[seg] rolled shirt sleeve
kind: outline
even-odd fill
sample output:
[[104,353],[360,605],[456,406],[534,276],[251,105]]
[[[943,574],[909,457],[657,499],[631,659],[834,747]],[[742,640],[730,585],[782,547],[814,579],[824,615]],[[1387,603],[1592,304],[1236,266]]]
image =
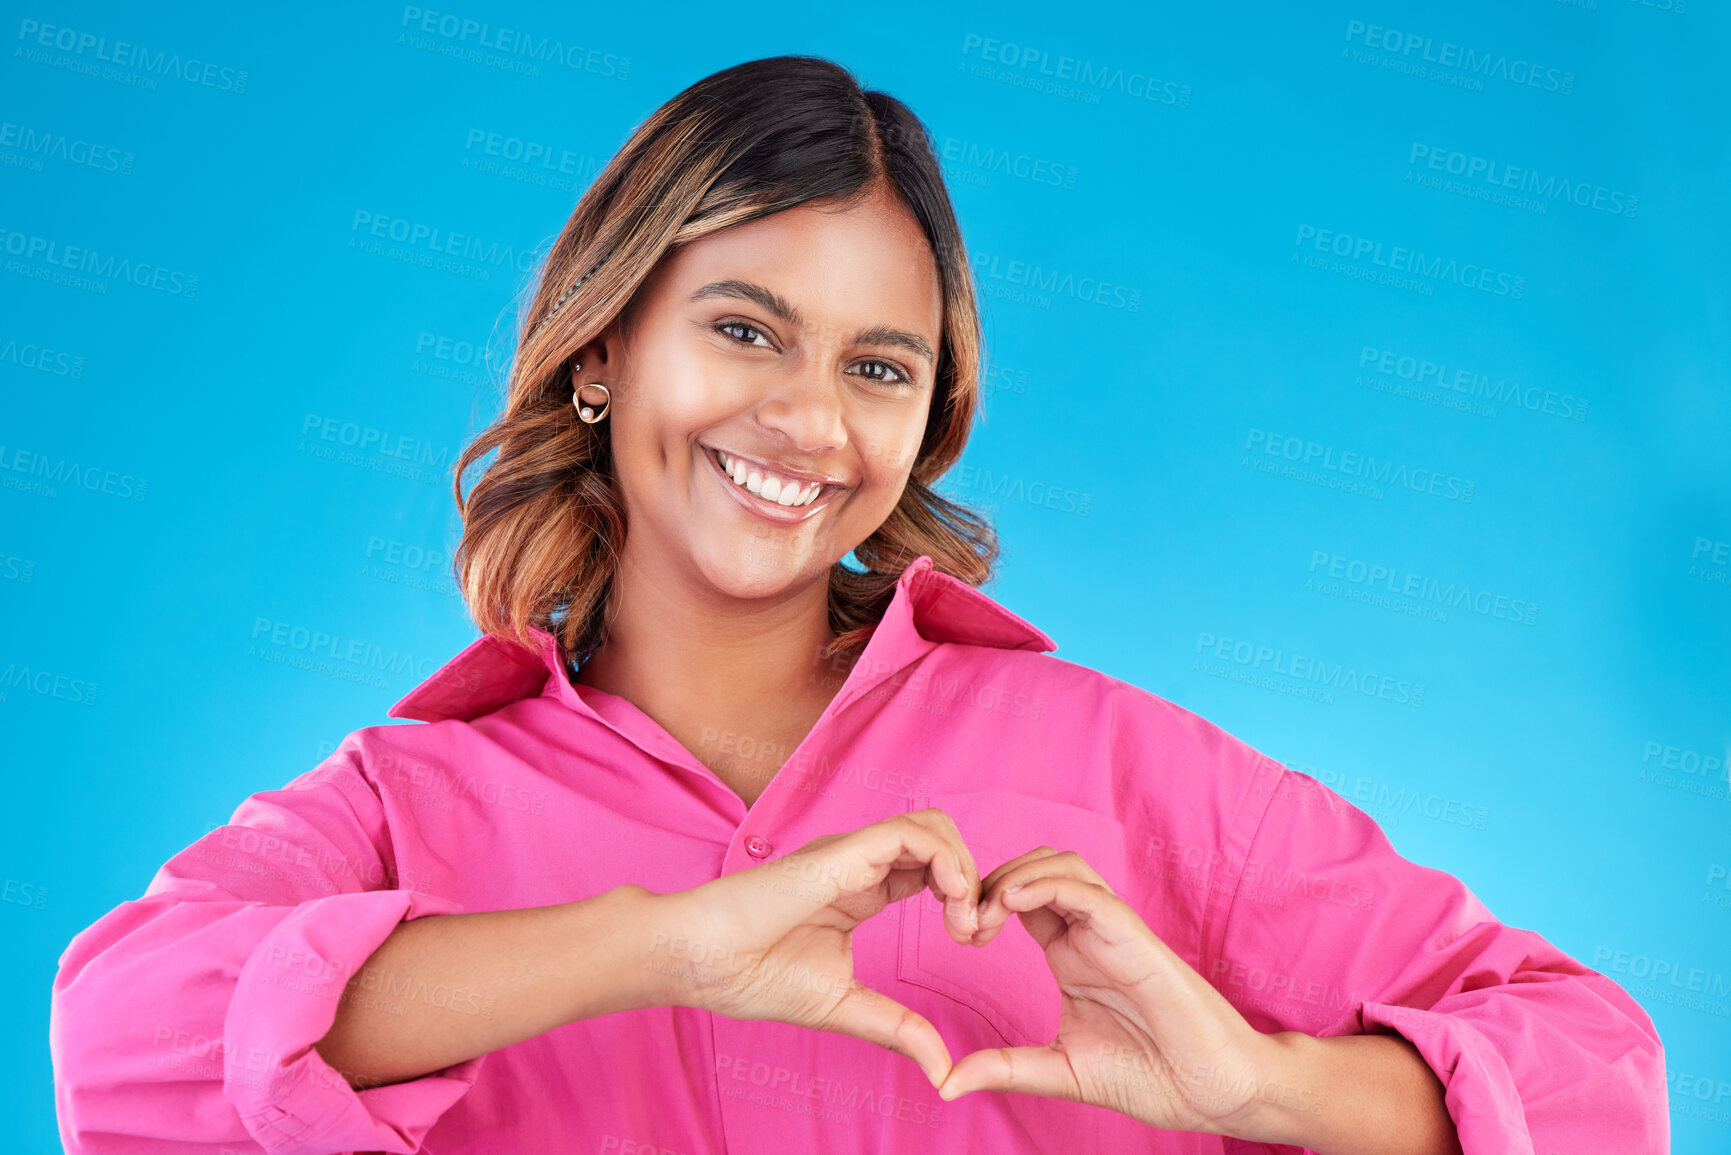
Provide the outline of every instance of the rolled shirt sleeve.
[[[1249,791],[1255,830],[1231,893],[1204,972],[1260,1031],[1297,1030],[1320,1036],[1391,1031],[1408,1038],[1442,1082],[1464,1155],[1548,1155],[1555,1152],[1669,1150],[1663,1049],[1650,1017],[1625,990],[1530,931],[1502,925],[1467,887],[1451,875],[1402,859],[1374,820],[1315,779],[1268,760],[1262,764]],[[1256,1151],[1260,1145],[1231,1142],[1227,1151]]]
[[62,956],[51,996],[50,1042],[62,1142],[69,1152],[260,1151],[289,1155],[365,1150],[415,1152],[429,1127],[475,1082],[483,1057],[407,1082],[357,1092],[313,1047],[330,1029],[348,981],[402,921],[462,910],[454,902],[409,888],[415,880],[398,877],[381,801],[361,772],[362,744],[353,734],[330,759],[281,790],[256,794],[241,804],[228,825],[212,831],[164,865],[140,899],[123,903],[75,937]]

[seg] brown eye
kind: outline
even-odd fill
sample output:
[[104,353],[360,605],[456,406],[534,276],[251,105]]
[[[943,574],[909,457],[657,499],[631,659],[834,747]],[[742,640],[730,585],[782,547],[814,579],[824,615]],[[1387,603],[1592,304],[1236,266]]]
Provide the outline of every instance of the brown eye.
[[861,363],[865,366],[878,366],[894,376],[888,377],[872,374],[865,374],[870,380],[903,388],[911,387],[915,384],[908,375],[898,367],[888,362],[877,360]]
[[[740,330],[764,339],[762,331],[751,325],[741,322],[723,322],[714,327],[719,331],[723,332],[733,340],[741,344],[757,346],[757,342],[749,339],[735,336],[730,330]],[[765,338],[762,345],[757,347],[774,347]]]

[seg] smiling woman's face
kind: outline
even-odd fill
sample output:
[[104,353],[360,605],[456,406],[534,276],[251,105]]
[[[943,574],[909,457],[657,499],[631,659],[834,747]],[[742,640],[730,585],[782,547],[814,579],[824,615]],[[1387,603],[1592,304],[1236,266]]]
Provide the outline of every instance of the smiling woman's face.
[[604,360],[585,355],[573,385],[601,379],[615,398],[607,418],[618,486],[628,518],[626,553],[637,565],[738,598],[767,598],[820,577],[885,520],[899,500],[923,436],[934,391],[943,310],[938,271],[924,234],[904,205],[880,193],[844,211],[806,204],[699,239],[667,259],[643,289],[628,345],[610,335]]

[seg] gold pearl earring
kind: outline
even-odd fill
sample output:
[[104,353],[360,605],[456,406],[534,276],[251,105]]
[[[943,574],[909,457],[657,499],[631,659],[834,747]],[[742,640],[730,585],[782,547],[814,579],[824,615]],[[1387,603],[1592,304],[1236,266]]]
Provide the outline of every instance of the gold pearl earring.
[[[597,423],[606,417],[611,403],[610,388],[598,381],[589,383],[573,391],[573,404],[577,408],[581,421],[592,424]],[[579,394],[581,388],[596,388],[603,392],[604,398],[598,411],[592,406],[584,403]],[[579,363],[572,366],[574,374],[582,368]]]

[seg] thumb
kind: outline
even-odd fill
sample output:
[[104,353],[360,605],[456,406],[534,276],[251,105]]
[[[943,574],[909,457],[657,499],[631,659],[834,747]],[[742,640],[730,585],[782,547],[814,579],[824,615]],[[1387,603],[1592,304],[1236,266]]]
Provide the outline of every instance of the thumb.
[[941,1086],[953,1067],[948,1050],[940,1035],[927,1019],[892,999],[855,980],[849,992],[831,1011],[824,1029],[862,1039],[915,1060],[934,1087]]
[[969,1092],[983,1090],[1010,1092],[1075,1100],[1080,1101],[1080,1090],[1066,1056],[1054,1046],[984,1049],[970,1053],[953,1065],[947,1078],[939,1088],[940,1098],[949,1101]]

